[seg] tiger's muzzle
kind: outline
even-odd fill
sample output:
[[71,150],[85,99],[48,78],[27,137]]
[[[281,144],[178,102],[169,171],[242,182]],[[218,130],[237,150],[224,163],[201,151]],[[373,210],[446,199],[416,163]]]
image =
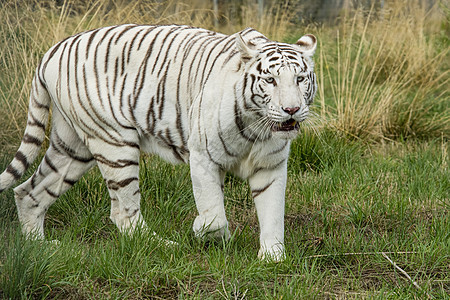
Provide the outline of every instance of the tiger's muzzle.
[[300,122],[297,121],[292,118],[290,118],[290,119],[284,122],[278,123],[274,123],[271,128],[272,131],[274,132],[278,132],[282,131],[286,132],[293,131],[298,131],[300,126]]

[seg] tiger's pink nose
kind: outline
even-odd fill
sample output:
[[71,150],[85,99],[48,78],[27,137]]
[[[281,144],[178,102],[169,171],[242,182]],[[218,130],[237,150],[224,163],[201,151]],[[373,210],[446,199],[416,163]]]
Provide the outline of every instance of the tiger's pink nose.
[[290,115],[292,115],[296,113],[300,108],[301,107],[285,107],[287,108],[282,108],[283,110],[284,111]]

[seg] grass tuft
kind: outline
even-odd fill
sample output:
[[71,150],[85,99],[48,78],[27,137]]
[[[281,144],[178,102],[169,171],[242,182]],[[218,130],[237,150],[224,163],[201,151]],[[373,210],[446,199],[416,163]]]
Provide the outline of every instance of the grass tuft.
[[[11,230],[8,235],[9,244],[1,243],[0,250],[2,261],[0,277],[0,295],[4,298],[17,298],[40,297],[44,298],[50,294],[51,290],[50,286],[59,284],[53,279],[53,275],[57,269],[57,265],[52,263],[53,259],[54,250],[52,245],[42,241],[30,241],[25,239],[18,230],[14,231]],[[3,254],[7,253],[6,258]]]

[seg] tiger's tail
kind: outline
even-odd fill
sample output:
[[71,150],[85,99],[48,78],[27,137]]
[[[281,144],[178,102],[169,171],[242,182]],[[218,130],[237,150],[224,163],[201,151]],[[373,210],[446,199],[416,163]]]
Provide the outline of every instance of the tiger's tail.
[[46,87],[39,75],[38,70],[33,79],[30,95],[30,98],[28,111],[27,124],[20,146],[13,159],[4,172],[0,176],[0,193],[9,188],[19,179],[20,179],[39,154],[39,151],[45,138],[46,127],[48,122],[49,112],[51,100]]

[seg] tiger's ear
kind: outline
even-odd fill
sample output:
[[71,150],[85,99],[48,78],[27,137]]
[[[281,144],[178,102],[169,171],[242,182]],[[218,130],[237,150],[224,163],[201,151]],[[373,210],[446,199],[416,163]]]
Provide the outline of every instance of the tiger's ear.
[[245,63],[247,62],[257,55],[258,52],[255,45],[241,36],[240,32],[239,31],[236,35],[236,46],[241,56],[241,60]]
[[303,36],[295,43],[300,47],[300,51],[306,55],[307,56],[313,56],[316,49],[317,44],[317,40],[315,36],[311,34],[308,34]]

